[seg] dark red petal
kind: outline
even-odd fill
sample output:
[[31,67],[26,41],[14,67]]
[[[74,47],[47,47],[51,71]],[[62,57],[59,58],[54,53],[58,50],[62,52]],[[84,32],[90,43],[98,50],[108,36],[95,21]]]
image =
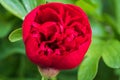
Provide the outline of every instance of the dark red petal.
[[[61,70],[66,69],[70,69],[75,67],[79,65],[84,57],[85,54],[88,48],[91,41],[87,41],[89,42],[86,42],[79,47],[79,50],[73,51],[75,52],[69,53],[69,54],[64,56],[59,60],[57,61],[58,60],[52,61],[55,63],[53,64],[55,68],[59,69],[63,69]],[[59,61],[59,63],[57,62]]]
[[35,19],[36,22],[42,24],[48,21],[52,21],[51,22],[53,21],[56,22],[60,22],[61,21],[59,16],[58,15],[53,9],[49,8],[45,8],[44,10],[39,10],[37,13],[37,15]]
[[43,67],[47,67],[51,65],[52,62],[51,61],[48,56],[45,56],[44,53],[39,53],[39,49],[41,50],[43,48],[40,48],[37,46],[39,44],[37,43],[35,38],[29,37],[30,38],[26,41],[25,45],[26,44],[25,46],[27,55],[30,60],[34,63]]

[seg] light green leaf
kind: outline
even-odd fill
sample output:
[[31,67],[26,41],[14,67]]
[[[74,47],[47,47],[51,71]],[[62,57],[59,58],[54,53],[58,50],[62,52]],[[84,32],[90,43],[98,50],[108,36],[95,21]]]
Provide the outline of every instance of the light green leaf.
[[46,4],[46,0],[36,0],[37,4],[38,5],[42,4]]
[[106,42],[106,45],[104,49],[102,57],[107,66],[111,67],[112,68],[120,68],[120,42],[117,40],[108,40],[110,41]]
[[95,5],[96,4],[96,0],[83,0],[86,2],[90,4]]
[[74,4],[76,0],[47,0],[45,1],[52,2],[58,2],[67,3]]
[[16,16],[20,18],[20,19],[24,19],[24,17],[26,14],[27,13],[23,6],[20,2],[19,0],[1,0],[0,2],[2,5],[4,7],[9,11],[15,15]]
[[89,14],[93,14],[94,13],[95,15],[96,7],[92,5],[91,5],[83,0],[80,0],[76,2],[76,5],[81,7],[85,12]]
[[116,8],[115,9],[117,21],[117,29],[120,35],[120,27],[119,29],[120,23],[120,3],[119,5],[120,1],[120,0],[114,0]]
[[101,46],[103,43],[103,41],[99,39],[95,38],[94,37],[91,45],[85,57],[85,58],[81,64],[80,64],[78,72],[78,80],[93,80],[97,73],[98,66],[99,60],[102,54],[100,53],[102,53],[102,49]]
[[[95,37],[93,35],[92,40],[92,42],[89,49],[88,50],[87,54],[85,55],[88,56],[94,57],[99,56],[97,57],[101,56],[104,48],[105,43],[104,40],[100,39],[101,38]],[[101,46],[102,46],[102,47],[101,48]]]
[[78,80],[93,80],[97,72],[99,60],[100,57],[88,57],[90,56],[86,57],[80,66],[78,72]]
[[102,11],[102,1],[100,0],[83,0],[86,2],[90,4],[92,4],[90,5],[96,8],[96,13],[100,15],[101,15]]
[[[95,5],[88,3],[91,1],[87,2],[89,1],[79,0],[75,2],[76,5],[80,7],[89,15],[95,18],[100,21],[102,21],[103,20],[101,16],[101,14],[102,8],[100,7],[101,3],[101,1],[100,0],[98,1],[94,1],[97,2],[93,4]],[[99,6],[98,7],[98,5],[99,5]],[[93,13],[94,13],[94,14],[93,15]]]
[[45,4],[46,2],[46,0],[22,0],[23,3],[27,11],[29,12],[37,6],[41,4]]
[[[29,12],[34,8],[38,5],[37,4],[36,0],[22,0],[23,3],[27,11]],[[41,0],[39,0],[39,1],[40,1]]]
[[11,42],[15,42],[22,39],[22,30],[23,29],[19,28],[15,30],[9,35],[9,39]]

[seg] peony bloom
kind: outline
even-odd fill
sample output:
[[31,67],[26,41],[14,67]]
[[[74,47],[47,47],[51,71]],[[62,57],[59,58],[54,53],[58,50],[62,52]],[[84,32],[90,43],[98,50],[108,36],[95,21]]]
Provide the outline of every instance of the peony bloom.
[[53,3],[49,3],[47,4],[46,4],[38,6],[34,9],[25,17],[22,28],[23,30],[23,40],[25,45],[26,51],[26,53],[29,59],[35,64],[36,64],[41,67],[46,68],[52,68],[60,70],[69,69],[70,69],[74,68],[80,64],[83,59],[86,52],[91,42],[91,34],[92,34],[90,26],[88,19],[86,15],[81,8],[71,4]]

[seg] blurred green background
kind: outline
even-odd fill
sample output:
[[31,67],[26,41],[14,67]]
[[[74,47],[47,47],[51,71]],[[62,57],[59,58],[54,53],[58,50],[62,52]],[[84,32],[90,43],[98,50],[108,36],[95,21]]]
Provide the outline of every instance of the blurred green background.
[[25,49],[23,43],[21,39],[21,27],[23,20],[23,19],[28,12],[38,5],[46,2],[59,2],[68,3],[76,5],[80,7],[85,11],[89,18],[92,29],[93,35],[92,39],[92,43],[86,55],[84,60],[81,65],[76,68],[71,70],[61,71],[59,75],[57,76],[57,80],[120,80],[120,0],[45,0],[0,0],[0,80],[40,80],[41,76],[38,71],[36,65],[32,64],[27,58],[25,54]]

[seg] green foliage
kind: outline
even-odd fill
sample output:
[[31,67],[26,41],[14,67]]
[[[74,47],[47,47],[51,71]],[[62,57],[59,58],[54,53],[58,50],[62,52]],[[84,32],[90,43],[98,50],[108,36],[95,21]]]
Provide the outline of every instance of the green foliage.
[[[91,22],[90,23],[92,27],[92,32],[94,37],[101,38],[107,37],[108,35],[105,29],[102,24],[101,25],[98,21],[90,20]],[[94,40],[94,39],[93,38],[93,40]]]
[[[79,68],[78,75],[78,80],[93,80],[97,72],[98,64],[100,56],[101,57],[102,57],[106,65],[112,68],[120,68],[119,64],[120,60],[119,55],[120,57],[120,50],[119,52],[120,46],[120,39],[119,35],[120,36],[118,31],[119,29],[117,28],[117,24],[114,19],[113,17],[112,19],[111,13],[105,12],[103,12],[103,14],[100,13],[102,4],[98,5],[100,6],[95,7],[95,5],[91,2],[86,0],[84,2],[83,0],[76,2],[77,3],[75,4],[79,6],[85,10],[90,17],[92,29],[93,31],[93,41],[88,51],[84,61],[82,63]],[[96,1],[95,1],[96,3],[98,2]],[[97,20],[92,20],[95,19]],[[91,58],[94,57],[96,58]],[[99,14],[98,12],[99,10]],[[93,64],[92,62],[93,60]]]
[[85,12],[89,14],[96,13],[96,7],[90,4],[85,1],[81,0],[80,0],[76,2],[76,5],[81,6],[82,10],[83,8]]
[[25,53],[24,49],[23,42],[19,41],[21,42],[11,43],[7,40],[1,40],[0,43],[1,44],[0,49],[1,53],[0,54],[0,60],[1,60],[8,57],[9,56],[17,53],[24,54]]
[[58,74],[57,78],[60,80],[77,80],[77,73],[78,69],[77,68],[70,70],[66,70],[65,72],[65,70],[60,72],[60,74]]
[[22,0],[23,4],[25,7],[27,11],[28,12],[29,12],[38,5],[47,3],[44,1],[46,0]]
[[24,19],[24,17],[27,13],[22,4],[17,0],[1,0],[0,3],[8,10],[16,16],[22,19]]
[[34,8],[35,8],[37,4],[36,1],[37,0],[22,0],[23,4],[24,4],[27,11],[28,12],[29,12]]
[[74,4],[76,0],[45,0],[48,2],[56,2],[69,3]]
[[[3,8],[5,8],[16,16],[23,20],[26,14],[29,12],[38,5],[41,4],[45,3],[45,0],[21,0],[23,1],[17,0],[0,0],[1,5],[5,7]],[[25,7],[25,8],[24,9],[24,7]]]
[[120,4],[119,6],[120,0],[115,0],[114,3],[115,1],[116,7],[115,9],[117,21],[118,25],[117,23],[117,28],[120,35],[120,27],[119,29],[120,23]]
[[103,59],[106,64],[107,65],[112,68],[120,68],[120,42],[117,40],[111,40],[107,41],[102,55]]
[[103,44],[104,42],[103,41],[96,38],[93,38],[93,41],[87,53],[85,58],[82,63],[79,67],[78,76],[78,80],[93,80],[97,73],[98,65],[101,55],[102,48],[100,48]]
[[23,29],[19,28],[15,30],[9,35],[9,39],[11,42],[15,42],[22,39],[22,30]]
[[36,0],[37,4],[38,5],[47,3],[46,2],[46,0]]
[[4,23],[6,22],[0,22],[0,35],[1,33],[0,38],[4,38],[2,37],[7,36],[8,32],[10,31],[12,26],[11,25],[10,23],[6,24]]
[[[93,1],[88,0],[90,1],[86,0],[79,0],[77,1],[76,1],[75,5],[76,3],[76,5],[81,7],[87,14],[95,18],[96,18],[96,19],[101,21],[102,19],[101,13],[102,11],[102,6],[101,8],[102,4],[101,0],[95,0],[97,1],[91,0]],[[94,15],[93,16],[93,14],[94,14]]]
[[[120,64],[119,65],[120,59],[120,27],[119,29],[120,21],[120,0],[0,0],[0,51],[0,80],[28,80],[40,80],[41,76],[39,74],[35,65],[31,64],[28,60],[25,55],[25,50],[24,45],[22,40],[22,32],[21,28],[16,26],[21,26],[21,22],[27,14],[29,12],[34,8],[39,5],[41,4],[45,4],[47,2],[56,2],[69,3],[74,4],[80,7],[85,11],[89,18],[92,29],[93,35],[92,39],[92,43],[83,61],[78,68],[71,70],[63,71],[59,74],[57,78],[60,80],[110,80],[120,80]],[[11,42],[8,41],[8,37],[9,35],[9,39]],[[11,12],[12,14],[8,13]],[[13,42],[15,43],[10,43]]]
[[[98,64],[99,60],[99,58],[95,57],[97,58],[88,57],[86,58],[85,58],[83,62],[80,66],[78,72],[78,80],[93,80],[97,73]],[[91,61],[91,59],[92,59],[92,60]]]

